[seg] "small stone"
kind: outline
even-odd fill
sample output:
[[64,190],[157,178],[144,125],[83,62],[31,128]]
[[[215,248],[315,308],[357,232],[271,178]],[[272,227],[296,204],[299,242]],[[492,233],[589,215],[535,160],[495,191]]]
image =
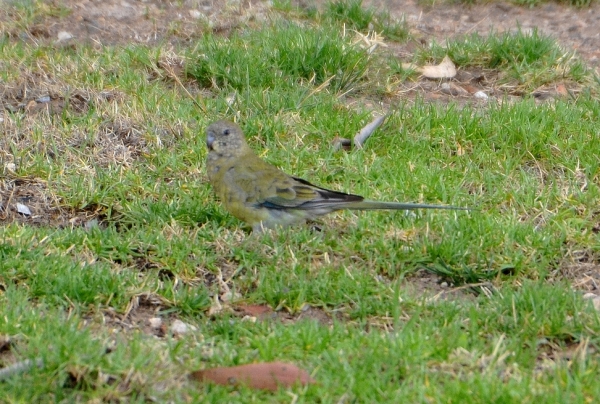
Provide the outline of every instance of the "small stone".
[[220,298],[223,303],[232,302],[241,299],[242,297],[240,293],[229,291],[228,291],[220,295]]
[[443,281],[445,282],[441,282],[440,285],[442,288],[447,288],[449,286],[447,282]]
[[223,306],[220,304],[214,304],[209,307],[207,314],[211,317],[216,315],[223,311]]
[[477,91],[474,95],[475,98],[482,99],[487,99],[489,98],[487,94],[482,91]]
[[199,10],[191,9],[190,11],[189,9],[189,14],[192,18],[197,19],[201,18],[203,15]]
[[171,326],[170,329],[173,334],[184,334],[188,332],[188,325],[179,320],[175,320]]
[[46,95],[47,96],[43,96],[37,99],[36,98],[36,102],[41,103],[49,103],[51,100],[50,96]]
[[66,31],[60,31],[57,36],[58,37],[58,41],[66,41],[74,37],[73,36],[71,33],[70,33]]
[[16,165],[13,163],[7,163],[5,166],[6,169],[11,172],[15,172],[16,170]]
[[[148,319],[148,323],[151,328],[155,329],[159,329],[162,325],[162,319],[159,317],[156,317]],[[175,320],[178,321],[180,320]]]
[[190,325],[185,323],[180,320],[176,319],[171,325],[170,330],[173,335],[182,335],[188,333],[189,331],[193,331],[196,330],[196,327]]

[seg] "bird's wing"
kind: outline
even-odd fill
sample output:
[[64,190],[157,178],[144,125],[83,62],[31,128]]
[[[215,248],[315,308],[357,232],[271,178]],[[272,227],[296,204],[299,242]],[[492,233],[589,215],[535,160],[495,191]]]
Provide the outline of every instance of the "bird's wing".
[[341,205],[350,202],[358,202],[364,199],[360,196],[354,195],[330,190],[316,186],[303,179],[286,175],[286,179],[281,179],[273,184],[272,195],[266,197],[261,203],[262,206],[275,209],[284,209],[288,208],[303,209],[309,209],[330,208],[335,211],[337,205]]

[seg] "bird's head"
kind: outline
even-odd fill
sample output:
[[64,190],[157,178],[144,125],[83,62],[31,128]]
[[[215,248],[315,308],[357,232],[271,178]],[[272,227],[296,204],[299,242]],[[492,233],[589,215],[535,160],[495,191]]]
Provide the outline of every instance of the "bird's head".
[[222,155],[237,155],[245,152],[248,147],[243,133],[239,126],[232,122],[224,120],[220,120],[209,125],[207,129],[207,136],[206,141],[207,147],[211,152],[215,152]]
[[248,147],[244,133],[235,123],[227,121],[218,121],[209,125],[206,129],[206,145],[209,151],[213,151],[220,154],[227,154],[236,155],[246,151]]

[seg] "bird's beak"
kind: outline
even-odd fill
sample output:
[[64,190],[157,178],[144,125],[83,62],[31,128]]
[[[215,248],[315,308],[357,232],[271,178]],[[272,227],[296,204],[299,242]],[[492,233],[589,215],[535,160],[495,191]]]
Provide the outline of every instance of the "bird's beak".
[[207,147],[209,150],[213,150],[213,148],[212,146],[215,139],[214,133],[211,131],[209,132],[208,132],[206,140]]

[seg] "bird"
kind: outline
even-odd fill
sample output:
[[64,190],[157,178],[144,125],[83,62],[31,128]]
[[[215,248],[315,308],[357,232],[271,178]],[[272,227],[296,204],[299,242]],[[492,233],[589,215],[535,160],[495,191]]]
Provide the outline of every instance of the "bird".
[[260,158],[250,147],[241,128],[231,121],[220,120],[210,124],[206,130],[206,143],[208,151],[206,165],[209,182],[221,202],[229,213],[250,225],[254,232],[301,223],[342,209],[359,210],[396,210],[437,209],[470,210],[467,208],[445,205],[435,205],[411,203],[387,202],[368,200],[361,196],[327,189],[314,185],[303,179],[288,174]]

